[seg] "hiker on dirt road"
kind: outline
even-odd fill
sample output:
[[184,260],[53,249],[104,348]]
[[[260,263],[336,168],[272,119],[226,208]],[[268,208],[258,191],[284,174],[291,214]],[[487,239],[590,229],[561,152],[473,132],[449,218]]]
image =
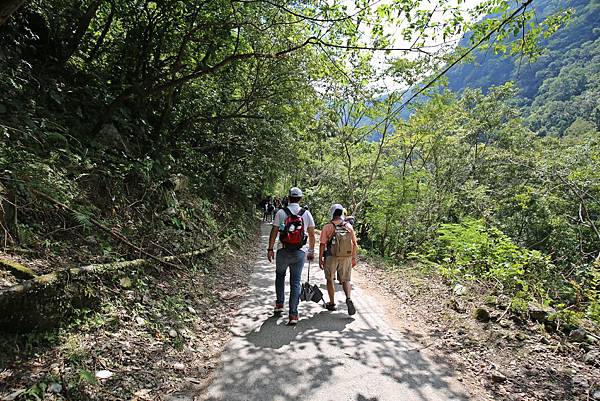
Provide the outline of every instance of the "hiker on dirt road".
[[330,301],[326,304],[326,308],[331,311],[336,310],[335,300],[334,299],[335,293],[334,280],[336,276],[336,271],[346,296],[346,302],[349,316],[355,314],[356,310],[351,298],[351,270],[356,264],[356,256],[358,247],[355,233],[352,225],[343,220],[344,207],[339,204],[334,204],[330,210],[331,221],[323,226],[320,237],[319,264],[324,271],[327,282],[327,288]]
[[[274,258],[274,247],[276,238],[279,232],[279,240],[280,246],[275,257],[276,265],[276,279],[275,283],[276,295],[275,313],[280,313],[284,311],[284,290],[287,268],[290,268],[289,324],[293,325],[298,323],[298,306],[300,301],[301,283],[301,276],[305,258],[312,262],[314,258],[315,234],[315,224],[311,213],[307,210],[300,207],[299,203],[303,195],[301,190],[296,187],[291,187],[288,194],[289,204],[277,212],[273,221],[273,226],[271,230],[267,252],[267,257],[270,263]],[[306,244],[308,239],[308,247]]]

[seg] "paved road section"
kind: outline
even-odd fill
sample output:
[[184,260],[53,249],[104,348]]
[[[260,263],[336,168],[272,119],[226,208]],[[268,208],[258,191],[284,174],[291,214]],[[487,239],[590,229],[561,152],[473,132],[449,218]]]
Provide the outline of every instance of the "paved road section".
[[[279,317],[273,316],[275,267],[265,257],[270,226],[263,223],[261,247],[257,252],[250,288],[242,302],[240,312],[233,326],[234,337],[223,353],[220,366],[215,373],[215,378],[202,399],[208,401],[289,401],[293,400],[328,401],[406,401],[468,400],[465,392],[458,381],[453,378],[451,368],[440,362],[434,363],[418,351],[419,345],[404,338],[387,323],[385,311],[370,297],[356,287],[352,297],[358,311],[352,318],[346,314],[345,298],[340,286],[337,293],[338,311],[331,312],[314,303],[302,302],[300,308],[300,321],[296,327],[287,326],[287,312]],[[310,278],[326,292],[322,271],[313,263]],[[307,272],[307,264],[303,273],[304,282]],[[290,285],[286,284],[286,298]]]

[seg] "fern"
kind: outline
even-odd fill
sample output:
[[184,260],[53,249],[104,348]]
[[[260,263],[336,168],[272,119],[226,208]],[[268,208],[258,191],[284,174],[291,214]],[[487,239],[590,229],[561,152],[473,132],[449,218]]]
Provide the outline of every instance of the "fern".
[[90,216],[84,213],[78,211],[74,211],[72,214],[74,219],[86,230],[90,229],[92,225]]

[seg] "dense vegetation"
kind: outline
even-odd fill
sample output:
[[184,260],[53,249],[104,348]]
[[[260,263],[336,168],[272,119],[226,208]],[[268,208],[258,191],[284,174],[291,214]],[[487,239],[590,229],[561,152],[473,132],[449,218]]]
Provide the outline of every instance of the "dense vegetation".
[[[593,21],[597,21],[598,3],[576,1],[577,10],[567,26],[544,40],[546,47],[538,58],[489,56],[487,52],[515,45],[509,36],[491,44],[488,50],[475,53],[478,64],[466,64],[449,73],[449,88],[462,90],[459,95],[441,87],[435,88],[413,110],[410,118],[398,112],[402,107],[393,95],[372,105],[371,101],[350,99],[331,117],[330,124],[337,124],[335,138],[326,138],[313,150],[323,157],[311,166],[321,172],[315,185],[319,194],[332,192],[349,204],[359,216],[363,247],[393,260],[415,259],[437,267],[452,280],[483,280],[489,284],[492,292],[512,294],[514,310],[526,312],[528,303],[535,302],[556,307],[559,311],[555,317],[572,322],[585,315],[599,322],[600,204],[600,153],[597,92],[598,88],[597,31]],[[557,2],[534,2],[539,14],[548,15],[550,8],[556,11]]]
[[[326,222],[330,203],[343,203],[356,218],[362,254],[394,266],[470,287],[479,306],[482,299],[505,299],[506,314],[533,318],[530,311],[543,309],[545,319],[539,330],[584,326],[597,332],[600,321],[600,146],[598,0],[570,0],[571,11],[559,0],[484,0],[471,10],[447,0],[333,0],[296,1],[274,0],[11,0],[0,4],[0,332],[0,383],[21,392],[18,399],[40,399],[52,392],[70,399],[143,399],[151,387],[162,394],[191,371],[179,360],[193,349],[199,375],[211,376],[207,363],[227,336],[230,311],[239,307],[240,289],[248,279],[250,253],[239,246],[256,232],[255,205],[267,195],[281,195],[293,184],[301,187],[319,226]],[[98,386],[94,372],[109,365],[121,373],[110,386]],[[558,387],[555,370],[547,372]],[[164,361],[178,360],[171,370]]]
[[600,111],[597,100],[600,94],[600,80],[599,75],[600,29],[597,22],[600,18],[600,2],[593,0],[571,0],[567,1],[544,0],[534,2],[532,6],[538,15],[549,15],[562,8],[568,8],[572,14],[567,26],[543,41],[544,52],[534,60],[525,59],[519,55],[507,58],[490,51],[477,51],[472,62],[460,66],[448,74],[449,88],[455,91],[461,91],[467,88],[481,88],[486,89],[513,80],[520,89],[519,99],[524,107],[529,126],[539,135],[562,135],[570,129],[576,130],[583,125],[600,128]]
[[[55,244],[56,251],[64,248],[59,234],[70,229],[81,237],[90,232],[89,216],[100,216],[107,225],[123,230],[127,236],[151,235],[150,240],[172,250],[173,244],[162,243],[184,236],[187,249],[209,240],[232,216],[242,223],[265,184],[275,178],[278,165],[270,162],[272,146],[287,139],[312,112],[305,99],[313,92],[308,82],[312,53],[301,51],[307,26],[302,24],[286,26],[283,20],[292,17],[267,4],[216,2],[202,3],[173,1],[161,2],[29,2],[1,29],[0,130],[4,138],[0,147],[5,204],[11,218],[6,220],[6,242],[40,250],[39,244]],[[32,193],[35,188],[74,208],[75,215],[60,217]],[[179,232],[180,236],[160,235],[165,229]],[[160,231],[148,230],[158,221]],[[300,50],[283,58],[297,46]],[[266,21],[257,21],[257,15],[263,15]]]
[[[3,245],[11,249],[69,256],[69,244],[82,244],[91,257],[117,258],[131,255],[131,250],[114,250],[109,237],[90,239],[92,216],[157,254],[194,249],[214,236],[238,230],[252,213],[256,199],[293,183],[302,186],[321,223],[331,201],[343,202],[358,217],[362,248],[398,262],[411,258],[437,266],[450,277],[483,278],[521,302],[538,301],[599,320],[598,280],[600,162],[597,110],[597,31],[569,43],[569,58],[556,59],[554,52],[563,51],[568,13],[561,9],[536,15],[530,6],[545,2],[486,1],[469,13],[440,1],[432,8],[413,0],[374,5],[359,0],[351,11],[345,3],[252,1],[139,1],[28,1],[0,29],[0,131],[5,139],[0,145]],[[531,107],[523,111],[515,85],[486,79],[487,93],[471,88],[458,95],[437,86],[448,69],[485,44],[501,52],[535,58],[545,44],[549,50],[538,58],[537,82],[527,81]],[[597,2],[578,2],[581,9],[567,29],[588,29],[598,11]],[[384,75],[413,90],[408,103],[404,90],[390,91],[372,84]],[[386,28],[390,23],[401,27],[401,35],[413,45],[397,50]],[[387,51],[390,68],[383,72],[373,69],[373,53]],[[471,29],[468,44],[450,53],[453,38]],[[580,112],[555,122],[556,108]],[[400,117],[408,107],[415,111],[407,122]],[[491,13],[495,15],[475,24],[466,22]],[[72,212],[53,207],[61,202]],[[52,206],[40,192],[56,200]],[[432,49],[430,41],[442,43]],[[468,77],[468,66],[460,73]]]

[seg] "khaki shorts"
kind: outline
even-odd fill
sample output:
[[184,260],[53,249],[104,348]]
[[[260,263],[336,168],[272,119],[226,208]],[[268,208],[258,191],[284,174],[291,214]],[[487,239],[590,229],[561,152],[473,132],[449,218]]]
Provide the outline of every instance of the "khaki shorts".
[[341,282],[347,282],[351,281],[352,259],[351,257],[341,257],[327,256],[325,260],[325,265],[324,270],[326,279],[335,280],[336,274],[337,273],[338,280]]

